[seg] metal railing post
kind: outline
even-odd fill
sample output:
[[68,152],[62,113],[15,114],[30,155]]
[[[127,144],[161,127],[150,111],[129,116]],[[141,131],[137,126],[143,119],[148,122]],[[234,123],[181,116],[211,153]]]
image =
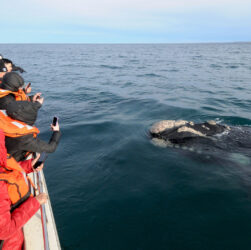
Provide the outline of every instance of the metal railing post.
[[[46,205],[42,204],[40,210],[41,208],[41,216],[43,232],[44,242],[44,249],[46,250],[50,250],[48,238],[47,223],[46,215],[45,206]],[[40,171],[38,172],[37,173],[37,182],[39,193],[43,193],[43,185],[42,183]]]

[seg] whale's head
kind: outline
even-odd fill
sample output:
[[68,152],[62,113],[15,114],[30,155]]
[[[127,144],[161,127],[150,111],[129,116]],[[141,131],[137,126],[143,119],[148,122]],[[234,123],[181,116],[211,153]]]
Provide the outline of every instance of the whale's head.
[[182,120],[174,121],[176,120],[163,120],[158,122],[157,122],[152,125],[150,129],[150,134],[153,136],[158,134],[168,129],[171,129],[182,126],[188,123],[188,121]]

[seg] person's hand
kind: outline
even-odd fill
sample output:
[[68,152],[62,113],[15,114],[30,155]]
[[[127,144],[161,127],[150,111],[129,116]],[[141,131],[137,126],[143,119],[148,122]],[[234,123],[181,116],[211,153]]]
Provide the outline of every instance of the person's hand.
[[40,157],[40,153],[36,153],[36,158],[33,159],[31,163],[32,167],[34,166]]
[[52,123],[51,126],[52,131],[59,131],[60,130],[58,121],[57,123],[54,127]]
[[43,97],[39,97],[39,99],[38,97],[36,101],[40,103],[42,106],[44,99]]
[[38,100],[36,99],[39,98],[42,93],[36,93],[33,97],[32,101],[34,102]]
[[37,101],[38,102],[42,105],[44,100],[45,99],[41,97],[41,94],[43,93],[36,93],[33,97],[32,101],[35,102]]
[[36,172],[38,172],[42,170],[44,166],[44,163],[42,163],[35,169],[33,170]]
[[28,83],[27,86],[25,88],[25,93],[28,94],[31,92],[32,88],[28,86],[30,85]]
[[48,195],[45,193],[41,193],[35,197],[40,204],[41,205],[47,202],[48,198]]

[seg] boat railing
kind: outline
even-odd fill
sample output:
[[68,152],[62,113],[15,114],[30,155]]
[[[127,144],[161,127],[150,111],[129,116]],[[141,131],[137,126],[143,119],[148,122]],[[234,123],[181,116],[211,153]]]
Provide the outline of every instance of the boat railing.
[[[24,229],[25,246],[25,250],[60,250],[61,248],[57,232],[57,230],[53,214],[51,205],[50,200],[48,195],[48,201],[44,204],[43,204],[38,212],[25,224]],[[38,193],[48,193],[46,182],[44,176],[43,171],[38,171],[40,172],[36,172],[29,174],[29,175],[33,182],[35,186]]]

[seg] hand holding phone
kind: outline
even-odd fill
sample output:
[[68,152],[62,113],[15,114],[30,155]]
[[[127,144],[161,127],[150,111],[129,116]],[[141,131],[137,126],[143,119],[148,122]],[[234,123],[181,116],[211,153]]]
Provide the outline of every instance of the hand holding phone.
[[54,116],[53,119],[52,125],[55,126],[56,126],[58,121],[58,117]]
[[48,156],[48,154],[44,152],[40,155],[40,157],[33,167],[35,169],[39,167],[40,165],[44,163]]
[[54,131],[59,131],[58,117],[54,117],[51,125],[51,129]]
[[27,86],[25,88],[25,93],[28,94],[31,92],[31,83],[29,82]]
[[42,98],[41,95],[43,93],[36,93],[33,97],[32,101],[35,102],[37,101],[38,102],[42,105],[44,100],[43,96]]

